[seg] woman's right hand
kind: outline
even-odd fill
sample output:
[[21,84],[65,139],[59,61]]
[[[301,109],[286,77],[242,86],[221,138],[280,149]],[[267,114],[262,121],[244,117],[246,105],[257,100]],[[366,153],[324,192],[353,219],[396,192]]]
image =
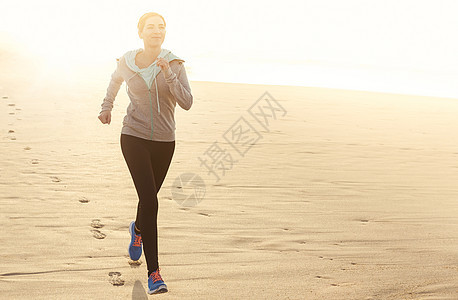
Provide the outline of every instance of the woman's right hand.
[[105,110],[100,113],[98,117],[100,121],[104,124],[110,124],[111,122],[111,112],[107,110]]

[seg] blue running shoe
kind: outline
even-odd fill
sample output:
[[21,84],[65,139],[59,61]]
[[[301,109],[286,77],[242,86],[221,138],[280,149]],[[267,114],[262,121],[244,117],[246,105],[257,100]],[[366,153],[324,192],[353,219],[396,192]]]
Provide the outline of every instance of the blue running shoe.
[[134,229],[135,225],[135,221],[131,221],[129,228],[129,231],[131,235],[131,239],[128,250],[129,250],[129,255],[132,260],[136,261],[140,259],[142,252],[142,239],[140,234],[136,234]]
[[148,279],[148,294],[164,293],[168,291],[167,286],[164,282],[159,272],[160,272],[160,268],[159,267],[156,271],[152,272]]

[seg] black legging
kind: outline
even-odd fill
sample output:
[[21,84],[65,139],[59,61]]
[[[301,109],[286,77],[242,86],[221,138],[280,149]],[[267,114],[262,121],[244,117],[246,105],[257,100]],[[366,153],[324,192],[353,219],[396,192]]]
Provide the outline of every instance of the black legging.
[[172,159],[175,148],[175,141],[170,142],[152,141],[125,134],[121,134],[120,140],[122,152],[132,177],[137,193],[139,199],[135,224],[140,229],[143,243],[143,248],[147,264],[148,271],[148,275],[159,267],[158,258],[157,214],[158,212],[158,200],[157,195],[164,180]]

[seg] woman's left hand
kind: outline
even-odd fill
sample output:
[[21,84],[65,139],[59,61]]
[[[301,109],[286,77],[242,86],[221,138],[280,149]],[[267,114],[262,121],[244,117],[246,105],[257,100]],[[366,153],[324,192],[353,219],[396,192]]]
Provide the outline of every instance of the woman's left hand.
[[157,66],[159,66],[164,73],[165,76],[168,77],[171,75],[172,71],[170,67],[169,62],[165,59],[161,57],[157,59]]

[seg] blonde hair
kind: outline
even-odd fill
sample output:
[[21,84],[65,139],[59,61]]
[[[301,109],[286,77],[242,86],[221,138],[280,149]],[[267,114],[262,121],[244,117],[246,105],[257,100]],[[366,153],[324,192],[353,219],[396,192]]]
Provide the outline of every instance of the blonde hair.
[[137,27],[140,32],[144,30],[143,29],[145,25],[146,20],[151,17],[155,16],[159,16],[163,20],[164,24],[165,27],[166,25],[166,24],[165,20],[162,15],[159,14],[154,12],[149,12],[147,13],[146,13],[140,17]]

